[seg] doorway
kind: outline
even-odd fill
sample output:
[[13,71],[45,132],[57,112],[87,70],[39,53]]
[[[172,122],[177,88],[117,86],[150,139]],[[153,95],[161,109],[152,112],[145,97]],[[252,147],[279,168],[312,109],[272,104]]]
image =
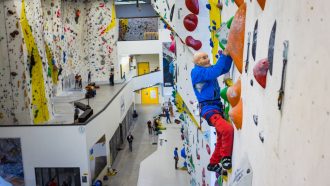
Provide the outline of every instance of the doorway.
[[139,62],[138,65],[138,76],[146,74],[150,72],[149,62]]
[[150,88],[142,89],[141,92],[141,103],[144,104],[159,104],[158,87],[152,87]]

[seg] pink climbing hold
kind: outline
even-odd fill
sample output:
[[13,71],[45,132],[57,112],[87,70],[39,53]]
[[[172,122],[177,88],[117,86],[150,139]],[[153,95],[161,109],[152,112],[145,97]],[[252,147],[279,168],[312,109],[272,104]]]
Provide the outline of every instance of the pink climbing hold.
[[174,53],[175,53],[176,48],[176,44],[175,40],[173,40],[169,48],[170,51]]
[[185,16],[184,21],[183,19],[184,26],[187,30],[191,32],[195,30],[198,24],[198,17],[194,14],[187,14],[189,15]]
[[188,10],[197,15],[199,14],[199,5],[198,0],[185,0],[186,8],[187,6]]
[[269,63],[267,58],[265,59],[263,59],[258,62],[253,69],[253,73],[256,80],[263,88],[266,88],[266,82],[267,74],[269,67]]
[[198,50],[202,47],[202,44],[200,40],[196,40],[191,36],[187,36],[185,40],[185,42],[187,45],[187,46],[191,47],[195,50],[197,51]]

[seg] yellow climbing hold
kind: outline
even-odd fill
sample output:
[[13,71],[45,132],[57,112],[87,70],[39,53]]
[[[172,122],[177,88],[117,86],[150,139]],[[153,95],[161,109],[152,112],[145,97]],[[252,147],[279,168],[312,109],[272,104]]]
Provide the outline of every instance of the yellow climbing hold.
[[[216,55],[218,54],[219,46],[219,42],[215,35],[216,35],[216,29],[217,31],[220,27],[221,23],[221,14],[220,10],[217,6],[218,2],[218,0],[209,0],[209,3],[211,8],[209,14],[210,19],[211,35],[211,39],[213,43],[212,51],[212,55],[213,63],[215,64],[217,60]],[[215,27],[215,29],[212,28]]]
[[29,59],[34,59],[34,64],[31,71],[31,75],[32,97],[32,104],[33,122],[36,124],[42,123],[49,120],[49,113],[47,101],[45,91],[44,79],[43,74],[42,60],[39,52],[38,47],[35,42],[35,40],[33,36],[32,31],[28,22],[25,9],[25,2],[26,1],[22,0],[22,6],[20,22],[22,27],[23,35],[27,50]]
[[106,29],[102,31],[100,35],[103,35],[110,31],[110,30],[116,26],[116,15],[114,2],[113,1],[111,12],[111,20],[110,24],[106,27]]

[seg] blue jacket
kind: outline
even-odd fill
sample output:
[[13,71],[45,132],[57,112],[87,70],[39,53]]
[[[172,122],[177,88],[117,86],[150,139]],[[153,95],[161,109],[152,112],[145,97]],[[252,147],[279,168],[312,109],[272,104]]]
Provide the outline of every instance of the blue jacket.
[[[220,99],[220,89],[217,78],[222,75],[226,73],[230,70],[232,63],[232,59],[230,56],[222,55],[218,58],[218,60],[216,64],[209,67],[204,67],[196,65],[195,66],[192,70],[191,72],[191,76],[193,88],[196,96],[199,103],[202,103],[207,101],[218,100]],[[201,116],[204,116],[205,113],[211,110],[218,110],[220,111],[221,109],[218,104],[206,104],[208,105],[203,105],[201,108]]]

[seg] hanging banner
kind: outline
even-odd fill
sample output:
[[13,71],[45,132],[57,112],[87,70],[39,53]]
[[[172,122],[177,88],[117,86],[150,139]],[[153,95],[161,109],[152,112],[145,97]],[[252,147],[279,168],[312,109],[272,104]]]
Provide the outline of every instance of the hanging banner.
[[173,62],[175,57],[175,53],[171,52],[169,49],[171,45],[171,42],[164,42],[163,45],[163,64],[164,82],[164,87],[172,87],[174,83],[173,84],[174,70],[170,70],[175,68]]

